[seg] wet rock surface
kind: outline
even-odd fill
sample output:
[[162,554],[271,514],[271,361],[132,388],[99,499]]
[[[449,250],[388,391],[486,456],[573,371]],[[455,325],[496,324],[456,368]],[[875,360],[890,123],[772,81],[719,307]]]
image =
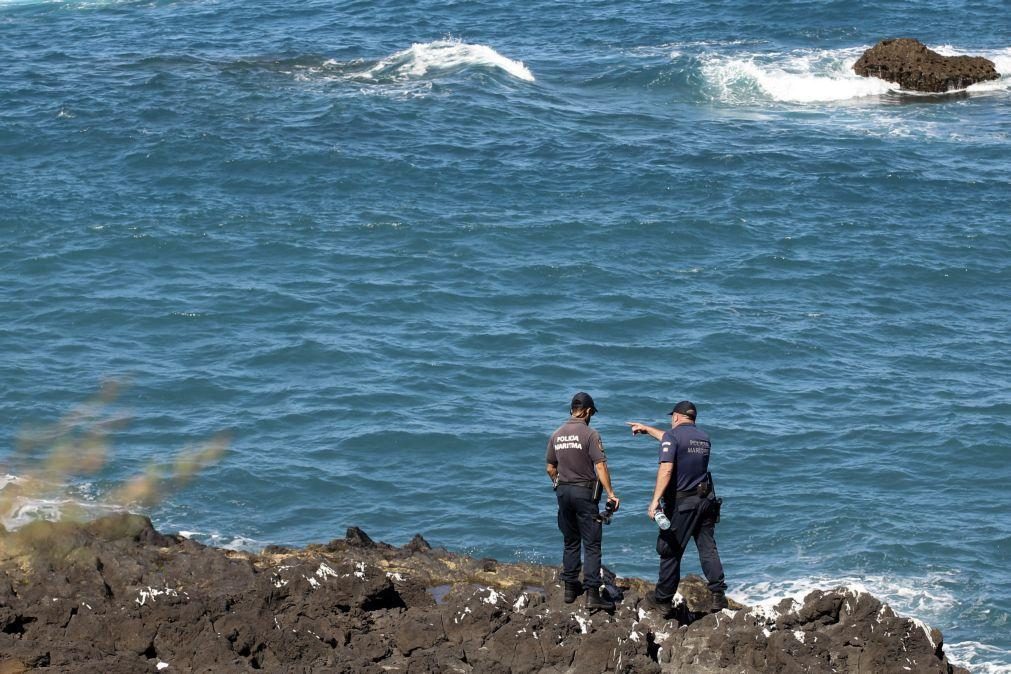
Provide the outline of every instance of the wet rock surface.
[[975,83],[1001,78],[993,62],[982,57],[960,56],[943,56],[929,49],[919,41],[909,38],[883,40],[866,51],[853,66],[855,73],[865,77],[875,77],[899,84],[904,89],[915,91],[940,93],[963,89]]
[[843,589],[809,594],[801,603],[785,598],[779,605],[748,608],[731,601],[731,609],[708,613],[709,595],[701,578],[685,578],[672,617],[648,610],[642,598],[653,587],[640,579],[618,579],[625,595],[613,614],[586,611],[581,601],[564,605],[555,567],[478,560],[431,547],[420,535],[400,549],[374,541],[356,527],[345,538],[296,550],[272,545],[259,555],[222,550],[157,532],[146,518],[127,514],[83,524],[36,523],[10,533],[0,530],[0,671],[115,672],[455,672],[550,673],[577,672],[964,672],[946,662],[940,632],[898,615],[871,595]]

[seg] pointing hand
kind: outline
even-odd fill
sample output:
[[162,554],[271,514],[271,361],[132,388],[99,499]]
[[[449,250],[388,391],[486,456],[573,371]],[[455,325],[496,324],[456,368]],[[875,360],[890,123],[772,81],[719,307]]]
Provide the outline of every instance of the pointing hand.
[[647,432],[645,425],[637,422],[626,422],[631,428],[633,435],[642,434],[646,434]]

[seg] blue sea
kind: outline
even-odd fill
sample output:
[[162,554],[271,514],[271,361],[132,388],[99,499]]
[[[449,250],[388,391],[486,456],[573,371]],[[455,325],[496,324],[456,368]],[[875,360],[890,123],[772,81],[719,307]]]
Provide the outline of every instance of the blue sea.
[[[714,442],[712,466],[725,505],[717,534],[732,598],[749,603],[841,585],[863,588],[944,632],[951,659],[975,672],[1011,672],[1011,17],[1003,0],[572,2],[460,1],[0,0],[0,492],[4,525],[129,508],[149,514],[158,528],[235,549],[326,542],[355,524],[377,539],[401,546],[419,531],[433,544],[479,556],[559,564],[562,550],[543,450],[577,390],[591,392],[621,508],[604,534],[604,562],[621,576],[656,577],[655,527],[645,514],[655,474],[656,442],[629,435],[626,420],[665,425],[672,402],[691,398]],[[942,95],[915,94],[851,72],[858,55],[882,38],[913,36],[944,55],[973,54],[993,60],[1002,79]],[[692,548],[685,570],[700,571]]]

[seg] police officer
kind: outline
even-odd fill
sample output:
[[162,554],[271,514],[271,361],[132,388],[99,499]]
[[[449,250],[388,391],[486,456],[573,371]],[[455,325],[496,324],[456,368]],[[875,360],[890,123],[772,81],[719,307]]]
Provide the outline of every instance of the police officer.
[[[620,501],[612,489],[603,445],[598,432],[589,427],[590,420],[597,410],[591,396],[583,391],[572,397],[569,419],[552,434],[547,444],[546,461],[546,472],[555,484],[558,507],[557,522],[563,536],[563,571],[560,576],[565,585],[564,602],[571,603],[585,589],[587,609],[614,610],[614,603],[601,597],[599,591],[602,582],[600,573],[601,559],[602,525],[598,510],[600,492],[595,490],[598,481],[616,510]],[[583,573],[582,586],[579,581],[581,569]]]
[[647,513],[652,518],[661,507],[671,523],[670,529],[659,531],[656,548],[660,558],[659,577],[653,594],[647,597],[648,604],[669,614],[672,608],[672,601],[679,584],[681,559],[689,539],[694,538],[703,572],[712,596],[712,611],[728,607],[723,569],[715,539],[715,526],[719,510],[708,468],[711,445],[708,434],[696,426],[697,408],[688,400],[677,403],[671,411],[671,428],[666,431],[635,422],[627,422],[634,434],[647,434],[660,441],[659,462],[653,494]]

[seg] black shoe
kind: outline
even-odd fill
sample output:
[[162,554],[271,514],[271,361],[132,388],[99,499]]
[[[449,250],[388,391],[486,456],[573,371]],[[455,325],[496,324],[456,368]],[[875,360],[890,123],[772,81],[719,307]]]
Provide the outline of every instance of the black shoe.
[[657,599],[654,592],[651,592],[645,595],[644,603],[647,610],[652,610],[659,611],[662,617],[667,618],[673,614],[673,599],[659,600]]
[[729,607],[728,601],[724,592],[716,592],[712,594],[711,612],[718,612]]
[[614,611],[615,607],[614,603],[600,596],[599,588],[588,588],[586,591],[587,596],[586,601],[586,608],[590,610],[603,610],[609,612]]
[[568,604],[572,604],[581,593],[582,595],[582,588],[581,583],[565,582],[565,585],[563,601]]

